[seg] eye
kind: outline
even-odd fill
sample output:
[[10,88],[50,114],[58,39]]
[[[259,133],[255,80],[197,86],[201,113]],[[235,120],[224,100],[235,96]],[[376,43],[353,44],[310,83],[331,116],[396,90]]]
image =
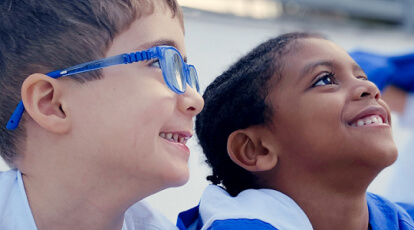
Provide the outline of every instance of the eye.
[[159,68],[161,68],[160,63],[158,59],[153,59],[149,64],[149,66]]
[[364,81],[368,80],[368,77],[364,75],[360,75],[362,76],[358,76],[357,79],[364,80]]
[[318,76],[314,84],[313,82],[312,88],[315,87],[327,85],[330,85],[337,84],[337,82],[335,78],[335,76],[333,72],[328,72],[330,73],[324,73]]

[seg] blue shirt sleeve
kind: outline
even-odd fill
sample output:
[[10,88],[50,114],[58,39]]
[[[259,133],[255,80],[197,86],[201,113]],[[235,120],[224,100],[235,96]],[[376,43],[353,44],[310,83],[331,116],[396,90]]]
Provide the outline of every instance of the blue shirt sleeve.
[[177,227],[181,230],[197,230],[202,228],[202,223],[201,219],[199,215],[199,206],[194,207],[186,211],[182,212],[178,215],[177,222]]
[[413,204],[401,203],[396,203],[405,210],[406,210],[406,211],[413,220],[414,218],[414,206]]
[[276,228],[269,224],[257,219],[228,219],[224,220],[218,220],[214,221],[210,227],[209,226],[208,230],[277,230]]

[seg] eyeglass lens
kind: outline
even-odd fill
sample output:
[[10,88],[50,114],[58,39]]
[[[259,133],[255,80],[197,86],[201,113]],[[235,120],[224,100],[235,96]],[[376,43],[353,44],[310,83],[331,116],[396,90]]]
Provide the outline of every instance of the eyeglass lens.
[[199,88],[197,76],[197,74],[194,66],[189,66],[190,77],[191,83],[191,87],[197,90],[198,93],[200,91]]
[[183,68],[181,59],[178,53],[175,51],[171,49],[167,49],[165,52],[165,57],[167,68],[167,69],[162,71],[168,71],[166,74],[168,75],[168,79],[175,89],[176,88],[179,92],[184,92],[186,83],[184,74],[183,73]]

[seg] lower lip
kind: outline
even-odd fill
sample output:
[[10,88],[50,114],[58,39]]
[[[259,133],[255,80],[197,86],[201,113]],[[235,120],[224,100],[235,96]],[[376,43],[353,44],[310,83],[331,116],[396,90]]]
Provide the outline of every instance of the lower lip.
[[191,155],[190,154],[190,151],[188,147],[184,144],[179,142],[171,141],[161,137],[161,139],[162,139],[168,143],[172,145],[176,148],[177,148],[183,153],[187,156]]

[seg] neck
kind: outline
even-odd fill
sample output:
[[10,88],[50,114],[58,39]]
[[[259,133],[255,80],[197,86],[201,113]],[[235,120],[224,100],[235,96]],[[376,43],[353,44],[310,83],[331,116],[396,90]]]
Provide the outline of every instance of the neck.
[[[125,200],[119,199],[117,203],[113,197],[108,196],[106,188],[89,188],[83,184],[75,183],[70,179],[63,183],[66,179],[56,181],[53,177],[55,174],[48,178],[35,176],[24,174],[23,178],[29,203],[37,226],[39,230],[58,229],[121,229],[124,217],[124,213],[129,206]],[[88,182],[77,177],[82,183],[89,184]]]
[[[275,178],[275,172],[269,172],[274,175],[272,180],[267,180],[267,187],[277,190],[287,195],[295,201],[306,214],[315,230],[326,230],[330,229],[343,230],[353,229],[358,230],[367,230],[369,222],[369,215],[366,197],[366,190],[371,181],[375,178],[379,171],[369,173],[343,172],[337,174],[324,172],[298,172],[299,167],[290,167],[294,170],[286,170],[283,175],[280,173],[284,170],[278,170]],[[272,178],[269,174],[266,178]]]
[[[76,162],[71,161],[64,166],[61,164],[55,164],[62,166],[57,168],[52,165],[47,166],[43,165],[44,169],[36,170],[40,167],[33,167],[32,170],[23,170],[22,175],[29,203],[37,226],[39,230],[58,229],[64,230],[68,229],[109,230],[113,230],[122,229],[125,211],[135,203],[152,193],[141,188],[150,187],[141,184],[137,181],[129,178],[124,178],[112,170],[106,170],[109,172],[94,172],[92,168],[79,167],[75,167]],[[83,163],[77,162],[78,166]]]
[[367,230],[368,228],[369,216],[365,193],[361,194],[358,196],[350,196],[346,194],[334,193],[323,191],[315,192],[305,193],[307,194],[293,194],[291,198],[294,199],[306,214],[315,230],[335,229],[340,230],[354,229],[357,230]]
[[[17,167],[21,170],[30,207],[37,226],[39,230],[57,229],[64,230],[68,229],[109,230],[118,230],[122,229],[125,211],[135,203],[148,196],[163,189],[162,184],[158,181],[150,178],[144,174],[136,173],[122,165],[116,164],[111,161],[103,160],[99,157],[108,153],[99,151],[96,147],[86,144],[73,145],[72,143],[83,143],[78,140],[73,141],[67,135],[62,137],[44,132],[37,132],[36,135],[28,133],[27,143],[25,153],[19,160]],[[46,144],[45,140],[50,140]]]

